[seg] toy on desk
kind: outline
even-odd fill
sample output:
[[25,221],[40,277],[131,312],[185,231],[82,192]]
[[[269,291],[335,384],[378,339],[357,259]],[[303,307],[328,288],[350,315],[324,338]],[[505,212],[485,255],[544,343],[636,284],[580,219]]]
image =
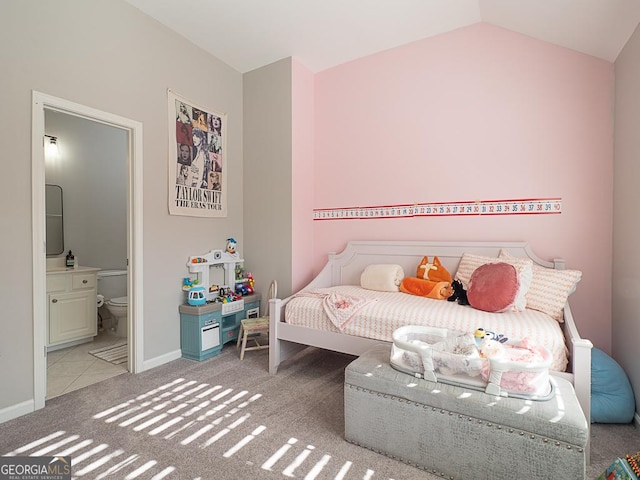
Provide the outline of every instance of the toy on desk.
[[225,303],[229,303],[241,299],[242,297],[230,288],[225,286],[224,286],[219,289],[218,301]]
[[249,295],[255,293],[253,276],[250,271],[245,273],[244,269],[236,267],[236,273],[235,292],[242,296]]
[[240,281],[244,279],[245,277],[245,270],[242,266],[241,264],[236,264],[235,269],[235,273],[236,281]]
[[204,305],[206,302],[205,287],[201,286],[193,286],[189,291],[187,300],[189,305],[196,306]]
[[236,248],[237,244],[237,241],[233,238],[232,237],[227,239],[227,242],[225,250],[229,255],[233,257],[237,256]]
[[207,253],[188,257],[187,266],[189,273],[196,274],[200,285],[204,286],[209,290],[205,292],[208,302],[215,302],[218,297],[217,292],[217,285],[213,285],[214,280],[210,278],[210,270],[213,268],[219,268],[224,270],[224,277],[219,283],[235,287],[236,275],[235,271],[238,264],[242,264],[244,261],[237,252],[232,255],[226,251],[221,249],[217,250],[211,250]]
[[184,276],[182,289],[185,291],[188,291],[193,287],[198,285],[198,279],[193,279],[189,277],[185,277]]

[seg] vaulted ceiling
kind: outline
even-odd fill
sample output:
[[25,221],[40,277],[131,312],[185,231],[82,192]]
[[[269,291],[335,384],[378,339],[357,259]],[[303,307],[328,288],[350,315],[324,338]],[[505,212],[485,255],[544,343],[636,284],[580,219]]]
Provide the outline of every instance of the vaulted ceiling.
[[239,71],[243,73],[287,57],[294,57],[314,73],[351,60],[479,22],[485,22],[584,53],[614,62],[640,21],[640,0],[126,0],[126,1]]

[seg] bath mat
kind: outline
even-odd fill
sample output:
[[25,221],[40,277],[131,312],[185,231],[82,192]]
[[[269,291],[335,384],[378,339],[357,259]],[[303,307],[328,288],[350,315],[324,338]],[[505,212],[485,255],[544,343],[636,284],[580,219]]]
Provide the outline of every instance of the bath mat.
[[125,363],[128,361],[128,347],[127,342],[122,342],[117,344],[89,351],[89,355],[90,354],[98,358],[117,365]]

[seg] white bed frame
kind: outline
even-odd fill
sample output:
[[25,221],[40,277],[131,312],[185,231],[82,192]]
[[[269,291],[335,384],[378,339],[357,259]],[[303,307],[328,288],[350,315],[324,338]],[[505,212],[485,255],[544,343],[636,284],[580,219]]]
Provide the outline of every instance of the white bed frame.
[[[341,253],[330,253],[328,261],[323,269],[303,290],[340,285],[359,285],[361,273],[367,265],[388,263],[401,265],[408,276],[412,275],[423,256],[438,256],[443,265],[453,274],[456,270],[461,257],[464,252],[493,257],[497,257],[502,248],[514,256],[531,258],[537,265],[564,270],[564,261],[559,259],[549,262],[541,259],[534,253],[526,242],[444,242],[422,241],[351,241]],[[303,348],[311,346],[359,356],[372,347],[383,342],[366,338],[296,326],[284,322],[284,307],[292,297],[284,299],[275,298],[269,301],[270,325],[269,372],[275,375],[280,364]],[[590,418],[591,342],[580,337],[568,303],[565,307],[563,328],[570,357],[569,372],[555,373],[572,381],[587,422]]]

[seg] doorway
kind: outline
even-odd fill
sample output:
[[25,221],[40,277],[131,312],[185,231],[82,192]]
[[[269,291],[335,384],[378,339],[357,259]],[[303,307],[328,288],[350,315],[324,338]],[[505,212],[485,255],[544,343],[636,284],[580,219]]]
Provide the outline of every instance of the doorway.
[[47,373],[46,333],[47,329],[46,272],[45,193],[45,157],[44,153],[45,113],[56,112],[102,124],[124,131],[127,137],[126,188],[126,261],[128,265],[127,290],[129,299],[128,317],[128,370],[133,373],[142,371],[143,354],[142,347],[143,343],[142,254],[142,123],[34,91],[32,101],[32,181],[33,269],[34,352],[34,404],[35,410],[44,407],[46,395]]

